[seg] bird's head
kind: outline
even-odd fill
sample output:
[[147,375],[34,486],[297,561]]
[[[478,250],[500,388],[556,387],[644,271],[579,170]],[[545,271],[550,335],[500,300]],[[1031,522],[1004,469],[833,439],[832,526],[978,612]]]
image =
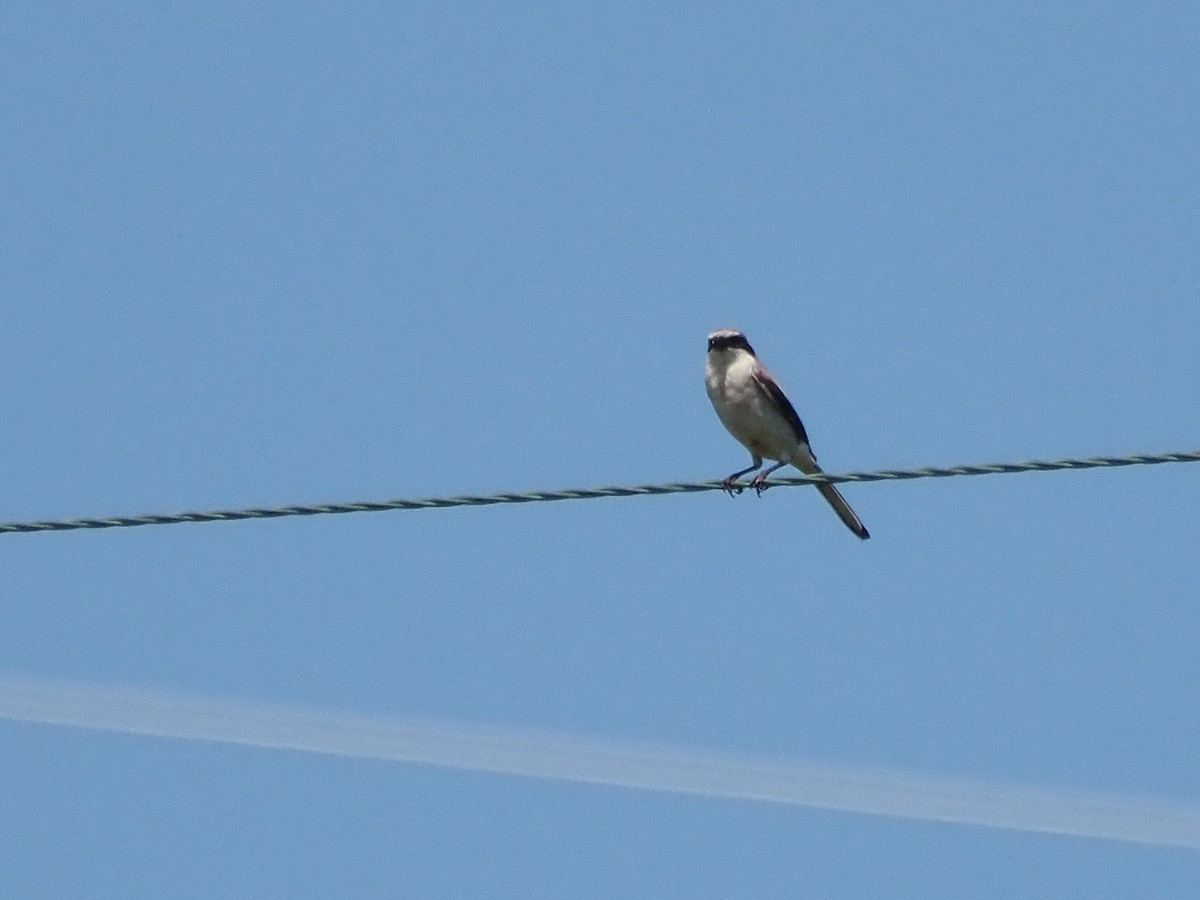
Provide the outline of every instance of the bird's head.
[[709,353],[717,352],[742,350],[753,356],[755,352],[748,342],[744,334],[736,330],[730,329],[723,329],[712,332],[709,336],[707,344]]

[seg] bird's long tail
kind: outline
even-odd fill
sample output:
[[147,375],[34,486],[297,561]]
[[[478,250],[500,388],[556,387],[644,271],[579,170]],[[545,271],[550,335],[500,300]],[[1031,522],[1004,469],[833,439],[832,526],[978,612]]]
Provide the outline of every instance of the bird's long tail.
[[[870,536],[868,531],[856,514],[834,485],[825,483],[816,485],[817,489],[837,514],[844,524],[858,537],[863,540],[867,540]],[[819,468],[816,473],[821,473]]]

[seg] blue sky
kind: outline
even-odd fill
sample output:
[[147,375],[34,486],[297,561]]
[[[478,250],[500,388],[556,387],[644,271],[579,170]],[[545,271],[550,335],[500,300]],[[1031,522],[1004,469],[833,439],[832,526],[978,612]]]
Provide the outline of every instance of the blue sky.
[[[3,351],[9,386],[0,395],[3,521],[716,478],[746,464],[703,396],[704,335],[718,326],[744,329],[797,406],[827,470],[1194,449],[1199,316],[1200,12],[1183,4],[859,5],[807,10],[785,5],[214,4],[44,4],[0,12]],[[0,537],[0,670],[26,677],[539,731],[1193,802],[1200,793],[1196,470],[1180,467],[849,486],[845,492],[874,535],[858,543],[809,488],[728,499],[721,494]],[[1200,873],[1194,852],[9,722],[0,725],[0,893],[18,897],[617,896],[1190,897]]]

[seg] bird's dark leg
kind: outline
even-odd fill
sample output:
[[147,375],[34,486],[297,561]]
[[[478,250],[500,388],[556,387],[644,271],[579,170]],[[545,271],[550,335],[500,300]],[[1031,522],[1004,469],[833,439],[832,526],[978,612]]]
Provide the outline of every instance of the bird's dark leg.
[[785,461],[781,461],[770,467],[755,477],[751,483],[759,497],[769,487],[766,483],[767,479],[772,473],[789,464]]
[[736,480],[743,475],[756,470],[762,466],[763,462],[762,458],[756,456],[752,456],[753,461],[751,466],[734,473],[726,478],[722,482],[722,490],[731,496],[739,494],[744,490],[743,486],[735,484]]

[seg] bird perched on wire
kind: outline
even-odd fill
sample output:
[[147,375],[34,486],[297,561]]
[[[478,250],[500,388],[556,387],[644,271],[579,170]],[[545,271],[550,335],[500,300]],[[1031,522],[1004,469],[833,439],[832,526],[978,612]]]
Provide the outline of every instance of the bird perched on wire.
[[[777,463],[756,476],[751,483],[760,496],[765,489],[768,476],[789,463],[807,475],[822,474],[801,419],[774,377],[760,362],[745,336],[736,330],[722,329],[709,334],[706,367],[706,389],[715,411],[725,427],[752,454],[752,465],[725,478],[722,485],[729,494],[740,493],[743,488],[736,484],[737,478],[762,468],[764,457]],[[870,536],[865,526],[834,485],[823,483],[815,486],[846,526],[859,538],[865,540]]]

